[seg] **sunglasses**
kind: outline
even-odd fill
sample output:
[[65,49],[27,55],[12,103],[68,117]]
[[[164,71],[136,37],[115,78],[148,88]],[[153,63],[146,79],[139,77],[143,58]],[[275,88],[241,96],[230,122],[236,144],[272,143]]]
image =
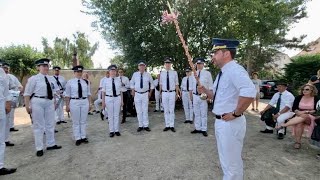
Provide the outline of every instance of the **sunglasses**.
[[305,91],[310,91],[310,89],[302,89]]

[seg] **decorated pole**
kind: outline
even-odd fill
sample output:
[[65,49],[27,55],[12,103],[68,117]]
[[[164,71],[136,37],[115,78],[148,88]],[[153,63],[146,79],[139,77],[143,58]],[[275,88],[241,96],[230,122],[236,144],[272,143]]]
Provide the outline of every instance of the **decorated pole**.
[[[175,26],[176,30],[176,31],[181,42],[186,55],[188,60],[188,62],[192,70],[195,75],[198,86],[202,86],[198,77],[196,77],[196,70],[192,61],[192,58],[189,52],[188,46],[187,45],[184,39],[181,31],[179,25],[177,18],[178,18],[178,12],[174,12],[169,2],[167,0],[167,5],[169,9],[170,13],[169,14],[167,10],[163,11],[162,16],[162,20],[161,24],[166,24],[171,23],[173,22]],[[207,95],[204,93],[202,93],[200,98],[203,99],[207,99]]]

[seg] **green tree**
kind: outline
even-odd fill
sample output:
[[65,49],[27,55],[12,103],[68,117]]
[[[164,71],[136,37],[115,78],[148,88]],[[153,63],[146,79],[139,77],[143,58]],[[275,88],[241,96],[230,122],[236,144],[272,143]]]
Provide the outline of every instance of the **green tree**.
[[[275,49],[285,46],[290,47],[299,47],[299,43],[304,36],[287,40],[285,36],[293,23],[306,16],[305,9],[305,0],[241,0],[237,1],[209,0],[187,0],[183,1],[175,1],[174,8],[180,12],[179,21],[180,27],[191,53],[195,57],[207,57],[208,53],[212,47],[211,40],[214,37],[233,38],[241,40],[242,44],[239,51],[237,60],[251,71],[251,69],[258,71],[262,64],[270,61]],[[143,59],[152,67],[161,65],[163,57],[170,56],[175,59],[174,68],[183,71],[184,67],[188,66],[186,57],[180,43],[173,25],[164,26],[160,25],[161,17],[161,11],[167,9],[166,5],[166,1],[142,0],[137,1],[125,0],[82,0],[83,4],[87,9],[87,13],[95,16],[99,19],[93,24],[112,45],[121,49],[124,54],[124,60],[130,66],[135,64],[138,60]]]
[[0,58],[4,60],[9,64],[10,64],[10,71],[17,76],[18,76],[19,80],[22,81],[23,77],[29,75],[34,74],[37,72],[35,66],[35,61],[43,57],[43,54],[39,52],[35,49],[33,48],[29,45],[11,45],[11,46],[0,48]]
[[285,74],[284,78],[287,80],[294,90],[296,95],[299,88],[300,87],[304,84],[308,83],[309,80],[312,75],[316,75],[318,70],[320,69],[320,54],[316,54],[318,55],[313,55],[299,56],[293,59],[291,63],[286,65],[285,70]]
[[52,65],[57,65],[62,67],[63,68],[70,68],[72,65],[72,56],[76,51],[77,55],[80,64],[87,68],[93,68],[93,63],[91,59],[98,47],[98,43],[96,43],[91,46],[91,45],[85,33],[77,32],[73,35],[73,40],[71,41],[67,38],[62,38],[56,37],[54,41],[53,42],[53,47],[50,47],[50,46],[47,39],[46,38],[42,38],[43,51],[46,56],[51,59],[52,59]]

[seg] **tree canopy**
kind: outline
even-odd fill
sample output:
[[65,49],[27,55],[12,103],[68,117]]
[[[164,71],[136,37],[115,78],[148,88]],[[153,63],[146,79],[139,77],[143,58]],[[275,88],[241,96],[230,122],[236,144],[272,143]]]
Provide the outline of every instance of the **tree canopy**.
[[[298,47],[304,36],[298,37],[291,39],[284,39],[291,26],[306,16],[306,9],[305,4],[307,0],[241,0],[237,1],[229,0],[179,0],[174,3],[174,7],[180,14],[178,21],[182,32],[193,57],[207,57],[212,47],[211,40],[214,37],[238,39],[242,42],[239,50],[237,60],[249,70],[259,70],[263,64],[271,60],[271,57],[279,47]],[[167,10],[166,1],[144,0],[135,1],[131,0],[82,0],[83,4],[87,9],[86,13],[98,17],[97,21],[93,22],[93,26],[100,30],[104,38],[114,46],[122,50],[125,62],[130,67],[136,68],[135,64],[138,60],[143,59],[152,67],[162,65],[163,58],[167,56],[173,57],[175,60],[173,64],[176,69],[181,70],[188,66],[186,57],[176,33],[174,25],[161,26],[161,11]]]
[[62,38],[56,37],[53,42],[53,47],[50,47],[49,43],[47,39],[43,37],[42,39],[43,51],[46,57],[52,59],[52,65],[57,66],[55,65],[60,66],[63,68],[70,68],[72,65],[72,57],[74,53],[77,53],[78,58],[81,65],[82,65],[86,68],[93,68],[93,63],[91,59],[98,47],[98,43],[91,45],[85,33],[80,32],[76,32],[73,36],[73,40],[69,40],[68,38]]

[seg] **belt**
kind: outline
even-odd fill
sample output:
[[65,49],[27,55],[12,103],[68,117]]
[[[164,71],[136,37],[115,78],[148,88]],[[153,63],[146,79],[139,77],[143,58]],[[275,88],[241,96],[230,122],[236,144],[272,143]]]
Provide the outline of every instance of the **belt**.
[[200,96],[201,94],[192,93],[195,95]]
[[[221,115],[215,115],[216,119],[222,119],[223,116]],[[242,113],[240,117],[243,115]]]
[[169,91],[161,91],[164,92],[175,92],[177,90],[171,90]]
[[111,97],[116,97],[120,96],[120,94],[115,96],[111,95],[106,95],[104,96]]
[[136,93],[143,94],[149,91],[141,92],[135,91]]
[[32,96],[35,97],[44,99],[48,99],[48,97],[46,96]]
[[87,99],[87,97],[77,98],[73,97],[75,98],[71,98],[69,99],[74,99],[78,100],[83,99]]

